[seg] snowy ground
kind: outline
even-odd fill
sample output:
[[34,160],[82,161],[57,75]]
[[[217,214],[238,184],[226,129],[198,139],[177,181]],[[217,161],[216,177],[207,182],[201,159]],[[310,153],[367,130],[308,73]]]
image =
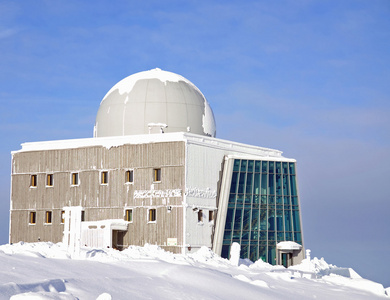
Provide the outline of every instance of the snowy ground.
[[[160,249],[156,246],[132,247],[121,252],[111,249],[100,250],[83,248],[77,258],[72,258],[61,244],[44,243],[18,244],[0,246],[0,299],[97,299],[101,300],[114,299],[270,299],[389,299],[382,285],[362,278],[351,269],[335,267],[315,258],[310,261],[305,260],[302,264],[288,269],[278,266],[272,266],[261,261],[254,263],[242,260],[240,266],[235,266],[227,260],[220,258],[205,248],[192,255],[185,256],[171,254]],[[390,293],[389,287],[386,292]]]

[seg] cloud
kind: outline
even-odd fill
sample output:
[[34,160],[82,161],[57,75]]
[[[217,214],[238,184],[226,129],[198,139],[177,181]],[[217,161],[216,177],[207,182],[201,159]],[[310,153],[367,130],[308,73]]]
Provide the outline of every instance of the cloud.
[[8,38],[12,36],[17,34],[20,30],[19,29],[11,28],[5,28],[7,29],[0,28],[0,39],[3,39]]
[[[251,122],[260,124],[256,125],[252,124],[247,128],[261,128],[265,125],[284,130],[293,131],[308,138],[319,137],[330,138],[334,140],[354,140],[372,143],[376,145],[390,145],[390,106],[383,103],[379,105],[369,97],[365,98],[367,103],[358,103],[352,104],[344,102],[339,103],[333,100],[324,99],[320,96],[315,95],[297,99],[296,96],[288,96],[288,91],[281,93],[264,86],[264,83],[250,85],[241,83],[233,85],[220,99],[224,99],[224,103],[217,103],[217,109],[221,118],[234,120],[233,124],[240,120],[239,124]],[[226,105],[220,110],[219,105]],[[351,99],[356,95],[350,94]],[[217,117],[217,125],[219,124]]]

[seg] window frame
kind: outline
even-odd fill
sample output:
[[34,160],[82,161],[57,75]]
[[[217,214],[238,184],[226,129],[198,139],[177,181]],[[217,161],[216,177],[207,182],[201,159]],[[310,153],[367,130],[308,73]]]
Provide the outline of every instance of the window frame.
[[30,177],[30,188],[37,188],[37,174],[32,174]]
[[129,170],[125,170],[125,184],[134,184],[134,169],[127,169]]
[[103,185],[108,185],[109,177],[109,172],[106,170],[104,170],[100,172],[100,184]]
[[36,225],[36,211],[30,211],[29,214],[29,225]]
[[[133,221],[133,209],[131,208],[126,208],[125,211],[124,216],[124,220],[130,223],[134,222]],[[130,215],[130,219],[129,217]]]
[[200,208],[197,213],[197,219],[199,224],[203,224],[204,217],[203,212],[202,208],[201,210]]
[[80,176],[79,172],[72,172],[70,175],[70,182],[71,186],[79,186],[80,184],[80,178],[79,178]]
[[209,210],[208,219],[209,223],[214,223],[214,219],[215,213],[214,215],[214,210]]
[[54,177],[52,173],[48,174],[46,174],[46,187],[53,187],[54,183]]
[[147,211],[147,217],[148,223],[156,223],[157,219],[157,212],[156,208],[149,208]]
[[162,173],[161,168],[154,168],[153,171],[153,183],[160,183],[161,181]]
[[52,211],[45,211],[45,223],[43,224],[47,225],[51,225],[53,222],[53,218]]

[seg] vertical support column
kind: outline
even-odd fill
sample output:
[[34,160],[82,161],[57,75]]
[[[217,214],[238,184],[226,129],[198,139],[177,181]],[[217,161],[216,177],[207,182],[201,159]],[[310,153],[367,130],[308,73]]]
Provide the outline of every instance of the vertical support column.
[[70,226],[70,209],[69,207],[65,207],[64,210],[64,225],[63,240],[63,244],[67,245],[67,247],[69,246],[69,242]]
[[223,238],[225,227],[226,219],[230,189],[230,183],[231,185],[233,166],[234,160],[233,158],[225,157],[225,163],[223,172],[219,198],[218,204],[216,221],[215,228],[215,232],[213,244],[213,250],[215,254],[221,255],[222,249]]

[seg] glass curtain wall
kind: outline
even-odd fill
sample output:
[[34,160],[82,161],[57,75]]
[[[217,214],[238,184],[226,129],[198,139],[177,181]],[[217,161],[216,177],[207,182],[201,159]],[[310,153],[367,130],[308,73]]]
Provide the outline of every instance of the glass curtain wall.
[[234,164],[228,206],[221,257],[229,258],[230,247],[233,242],[241,244],[241,258],[248,258],[253,262],[260,258],[264,261],[274,265],[276,261],[276,244],[281,241],[294,241],[302,245],[300,220],[296,179],[295,163],[291,162],[260,161],[235,159]]

